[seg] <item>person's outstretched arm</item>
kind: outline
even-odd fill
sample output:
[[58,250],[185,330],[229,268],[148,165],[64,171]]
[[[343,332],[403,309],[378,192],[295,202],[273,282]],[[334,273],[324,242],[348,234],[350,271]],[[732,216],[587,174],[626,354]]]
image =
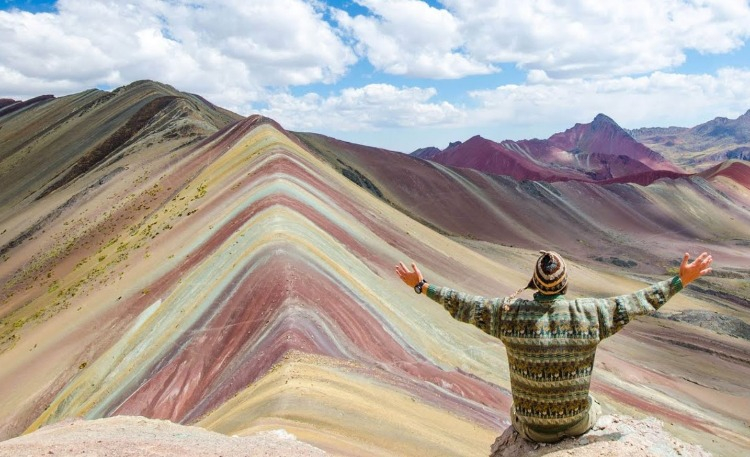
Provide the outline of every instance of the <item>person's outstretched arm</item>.
[[442,305],[454,319],[474,325],[486,333],[498,338],[502,311],[502,298],[489,299],[479,296],[470,295],[456,291],[446,287],[439,287],[426,283],[422,274],[415,263],[411,264],[412,270],[407,269],[402,261],[396,267],[396,272],[405,284],[413,288],[418,284],[422,283],[422,293]]
[[696,279],[711,272],[712,255],[704,252],[694,262],[689,262],[690,255],[686,252],[681,263],[679,275],[667,280],[659,282],[649,287],[631,294],[605,299],[595,299],[599,320],[600,339],[606,338],[618,332],[636,316],[650,314],[657,310],[682,289]]

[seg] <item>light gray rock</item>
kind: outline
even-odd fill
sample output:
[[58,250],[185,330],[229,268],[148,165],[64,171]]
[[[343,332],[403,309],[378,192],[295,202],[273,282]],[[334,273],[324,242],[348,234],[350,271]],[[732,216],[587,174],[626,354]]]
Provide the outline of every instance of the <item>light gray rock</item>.
[[653,418],[638,420],[628,416],[608,415],[601,417],[590,431],[580,437],[568,438],[554,444],[543,445],[526,441],[518,435],[512,427],[508,427],[491,447],[490,457],[561,457],[565,456],[590,457],[608,456],[617,457],[710,457],[710,454],[697,445],[685,443],[671,435],[663,429],[661,422]]

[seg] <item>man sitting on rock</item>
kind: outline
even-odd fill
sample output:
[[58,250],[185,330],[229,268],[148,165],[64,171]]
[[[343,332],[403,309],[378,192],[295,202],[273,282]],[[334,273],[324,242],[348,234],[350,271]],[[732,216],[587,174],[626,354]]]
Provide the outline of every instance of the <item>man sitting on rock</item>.
[[[472,324],[503,342],[507,352],[513,401],[510,413],[513,427],[524,439],[537,442],[552,443],[569,436],[578,436],[588,431],[596,422],[601,410],[599,404],[588,394],[596,349],[600,341],[616,333],[636,316],[652,313],[692,281],[710,272],[712,256],[704,252],[694,262],[689,262],[689,254],[685,253],[678,275],[631,294],[610,298],[581,298],[570,301],[564,297],[569,282],[564,260],[555,252],[541,251],[530,283],[509,297],[487,299],[428,284],[414,262],[410,271],[400,262],[395,271],[406,284],[441,304],[455,319]],[[526,288],[536,290],[533,300],[513,299]]]

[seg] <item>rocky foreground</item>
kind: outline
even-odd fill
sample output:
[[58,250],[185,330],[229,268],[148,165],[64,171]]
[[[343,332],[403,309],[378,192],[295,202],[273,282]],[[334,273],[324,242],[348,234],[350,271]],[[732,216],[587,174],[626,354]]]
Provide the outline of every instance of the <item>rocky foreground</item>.
[[136,457],[202,457],[285,456],[289,455],[309,457],[327,455],[324,451],[298,440],[292,435],[283,430],[267,431],[244,437],[229,436],[192,426],[185,426],[164,420],[156,420],[133,416],[116,416],[108,418],[93,420],[66,420],[40,429],[32,433],[8,440],[0,443],[0,457],[61,456]]
[[[23,436],[0,442],[0,456],[96,456],[193,457],[290,456],[317,456],[328,455],[325,451],[296,439],[293,435],[283,430],[268,431],[242,437],[224,435],[193,426],[184,426],[167,421],[128,416],[116,416],[109,418],[87,421],[78,419],[63,421]],[[580,457],[616,456],[639,457],[711,457],[699,446],[685,443],[664,432],[661,422],[653,418],[638,420],[625,416],[610,415],[601,417],[593,430],[581,437],[567,439],[554,445],[534,444],[521,439],[510,426],[495,442],[490,449],[490,457],[503,457],[540,456],[557,457],[573,455]]]
[[490,457],[534,457],[538,456],[557,457],[574,455],[578,457],[616,456],[639,457],[706,457],[712,455],[698,446],[682,442],[663,430],[661,422],[651,417],[639,421],[628,416],[608,415],[601,417],[593,429],[580,437],[567,439],[551,445],[531,443],[524,440],[510,427],[496,440],[491,449]]

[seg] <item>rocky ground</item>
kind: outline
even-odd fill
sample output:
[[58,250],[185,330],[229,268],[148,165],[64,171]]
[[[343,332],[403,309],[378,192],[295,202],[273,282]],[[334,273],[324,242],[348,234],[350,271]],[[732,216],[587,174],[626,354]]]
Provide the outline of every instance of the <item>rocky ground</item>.
[[684,443],[664,431],[661,422],[653,418],[638,420],[626,416],[608,415],[600,418],[592,430],[580,437],[567,439],[551,445],[530,443],[518,437],[517,433],[510,427],[496,440],[491,449],[491,457],[536,457],[540,456],[553,457],[573,456],[580,457],[618,456],[627,457],[707,457],[712,455],[703,450],[700,446]]
[[[118,416],[91,421],[79,420],[64,421],[41,429],[35,432],[0,443],[0,457],[60,456],[139,457],[183,457],[302,456],[319,456],[328,455],[323,450],[298,440],[284,430],[267,431],[244,437],[228,436],[192,426],[182,426],[168,421],[147,419],[142,417]],[[552,445],[530,443],[518,437],[512,428],[508,428],[495,442],[489,451],[491,457],[561,457],[565,456],[588,457],[610,456],[635,457],[711,457],[700,446],[684,443],[664,431],[660,422],[652,418],[637,420],[627,416],[609,415],[602,417],[591,431],[581,437],[568,439]]]
[[192,426],[185,426],[162,420],[156,420],[130,416],[117,416],[109,418],[89,421],[81,420],[64,421],[43,428],[30,434],[0,442],[0,457],[65,456],[126,457],[205,457],[286,456],[290,455],[311,457],[327,455],[324,451],[302,442],[283,430],[268,431],[244,437],[233,437]]

